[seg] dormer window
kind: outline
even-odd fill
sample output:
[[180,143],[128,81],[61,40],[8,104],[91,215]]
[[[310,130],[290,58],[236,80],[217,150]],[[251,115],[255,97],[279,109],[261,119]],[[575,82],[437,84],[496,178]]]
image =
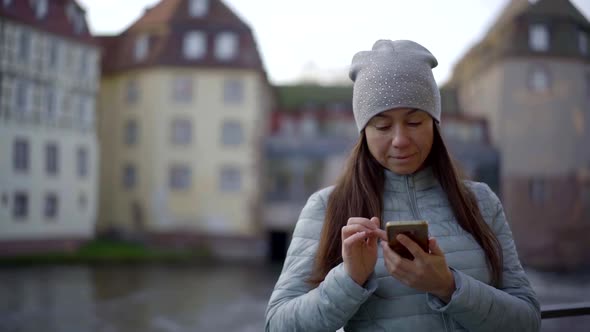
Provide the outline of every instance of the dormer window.
[[36,0],[35,3],[35,11],[37,19],[41,19],[45,17],[47,15],[48,9],[48,1],[46,0]]
[[583,55],[588,55],[588,37],[585,31],[579,31],[578,34],[578,44],[580,52]]
[[190,0],[189,3],[189,13],[191,17],[202,17],[206,15],[208,11],[209,7],[209,0]]
[[144,35],[140,35],[135,41],[134,53],[134,57],[137,62],[144,60],[147,57],[149,49],[149,36],[145,34]]
[[236,57],[238,46],[238,39],[236,34],[232,32],[224,32],[217,35],[215,42],[215,55],[217,59],[222,60],[230,60]]
[[199,31],[191,31],[186,34],[184,38],[183,47],[183,53],[185,58],[191,60],[198,59],[204,57],[206,53],[206,37],[204,33]]
[[548,27],[544,24],[532,24],[529,28],[529,46],[531,50],[540,52],[549,50],[549,34]]
[[70,2],[66,7],[66,15],[68,19],[72,24],[73,25],[74,31],[76,34],[80,34],[84,31],[85,27],[85,19],[83,13],[78,9],[74,3],[75,2]]

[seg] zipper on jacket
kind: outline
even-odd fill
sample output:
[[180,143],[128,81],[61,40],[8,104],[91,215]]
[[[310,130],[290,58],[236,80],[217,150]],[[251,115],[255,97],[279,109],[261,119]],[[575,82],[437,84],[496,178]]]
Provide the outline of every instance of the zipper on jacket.
[[415,194],[415,190],[414,179],[413,175],[409,175],[405,177],[406,187],[409,196],[410,208],[414,219],[420,219],[420,215],[417,208],[417,204]]

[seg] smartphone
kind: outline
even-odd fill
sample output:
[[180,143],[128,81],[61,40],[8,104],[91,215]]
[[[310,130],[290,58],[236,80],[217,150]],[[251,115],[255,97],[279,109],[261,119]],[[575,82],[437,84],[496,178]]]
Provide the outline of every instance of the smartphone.
[[409,237],[421,247],[425,252],[429,252],[428,229],[428,223],[423,220],[415,220],[411,221],[391,221],[386,223],[386,231],[390,248],[400,255],[401,257],[412,260],[414,257],[408,249],[395,238],[399,234],[403,234]]

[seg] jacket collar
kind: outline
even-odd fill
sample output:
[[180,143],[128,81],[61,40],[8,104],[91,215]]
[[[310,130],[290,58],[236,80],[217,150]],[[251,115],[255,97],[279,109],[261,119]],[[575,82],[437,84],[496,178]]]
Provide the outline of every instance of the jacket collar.
[[416,191],[425,190],[434,187],[438,185],[438,181],[435,177],[431,166],[427,166],[421,170],[412,174],[406,175],[400,175],[391,171],[388,169],[384,169],[385,179],[385,191],[407,191],[407,185],[415,188]]

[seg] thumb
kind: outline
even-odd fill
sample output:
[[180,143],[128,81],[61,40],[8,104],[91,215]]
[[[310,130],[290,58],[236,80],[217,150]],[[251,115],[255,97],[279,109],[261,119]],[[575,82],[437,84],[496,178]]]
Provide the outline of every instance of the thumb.
[[433,237],[432,236],[429,240],[429,248],[432,254],[436,255],[437,256],[444,256],[444,252],[442,250],[439,246],[435,238]]

